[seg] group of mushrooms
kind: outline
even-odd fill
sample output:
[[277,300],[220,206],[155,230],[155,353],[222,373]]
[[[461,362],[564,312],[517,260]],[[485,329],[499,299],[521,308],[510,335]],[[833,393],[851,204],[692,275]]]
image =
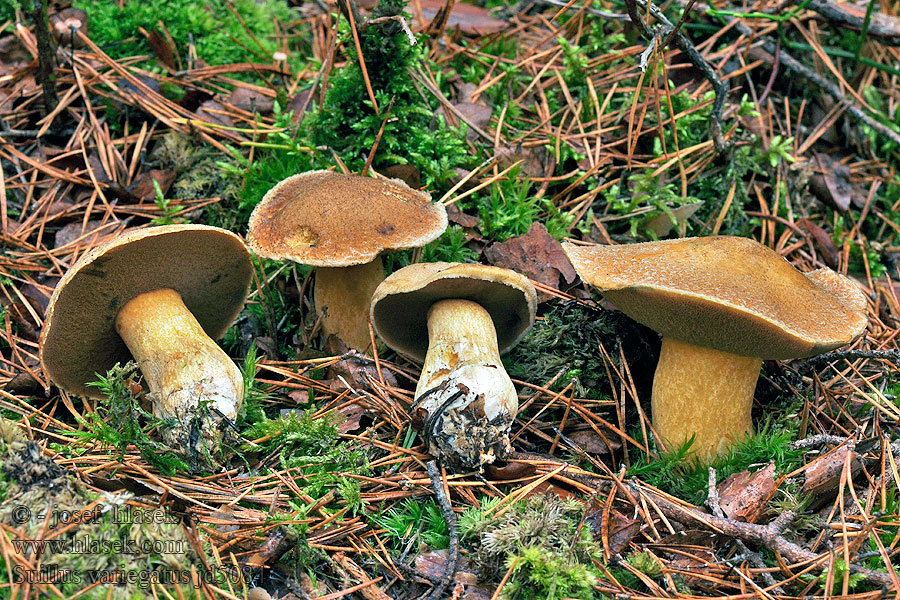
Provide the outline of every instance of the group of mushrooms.
[[[448,225],[444,206],[401,182],[315,171],[289,177],[267,192],[250,219],[248,245],[261,257],[316,266],[315,301],[324,333],[337,336],[349,347],[364,351],[372,345],[369,327],[393,350],[423,363],[411,413],[431,453],[455,470],[476,470],[509,454],[509,431],[518,410],[518,396],[499,355],[516,344],[535,322],[536,291],[526,277],[510,270],[478,264],[413,263],[385,278],[380,253],[423,246],[437,238]],[[565,243],[563,247],[581,278],[625,314],[663,334],[662,348],[652,388],[652,424],[658,440],[671,450],[690,439],[693,458],[709,461],[752,430],[750,412],[762,359],[785,359],[811,356],[852,342],[866,330],[866,298],[850,279],[824,268],[803,275],[770,248],[743,237],[714,236],[625,245],[594,246]],[[155,416],[169,424],[159,430],[165,442],[196,465],[212,465],[224,432],[238,416],[245,388],[238,367],[214,341],[223,335],[242,310],[253,274],[247,243],[230,231],[202,225],[171,225],[127,232],[85,253],[55,288],[41,336],[40,357],[45,374],[63,390],[92,398],[98,391],[88,384],[116,364],[136,359],[149,390]]]

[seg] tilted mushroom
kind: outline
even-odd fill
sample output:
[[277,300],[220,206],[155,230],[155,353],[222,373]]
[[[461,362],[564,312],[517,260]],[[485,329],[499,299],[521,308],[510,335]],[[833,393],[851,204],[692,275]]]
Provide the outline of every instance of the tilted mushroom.
[[208,468],[214,464],[210,459],[222,438],[223,419],[235,420],[243,398],[243,382],[239,368],[213,340],[223,336],[241,310],[248,292],[252,273],[249,252],[241,238],[226,230],[202,225],[175,225],[130,231],[88,251],[60,280],[51,299],[40,339],[40,359],[45,374],[62,389],[82,396],[97,397],[97,388],[87,385],[116,364],[135,358],[150,390],[155,417],[175,420],[176,426],[161,430],[165,442],[195,463]]
[[447,227],[447,215],[443,205],[432,203],[429,194],[412,189],[400,180],[382,180],[323,171],[313,171],[288,177],[269,190],[250,217],[248,243],[259,256],[277,260],[288,260],[317,267],[314,299],[325,335],[334,334],[352,349],[365,350],[370,342],[368,323],[369,302],[375,289],[386,277],[379,253],[423,246],[440,236]]
[[394,350],[425,363],[416,389],[414,410],[420,414],[428,450],[445,464],[458,469],[478,469],[504,455],[509,451],[509,431],[518,409],[517,393],[500,360],[500,354],[515,345],[534,323],[537,293],[527,278],[510,270],[477,264],[445,263],[417,263],[396,271],[378,286],[371,301],[371,323],[381,339]]
[[625,314],[662,334],[663,341],[652,389],[653,427],[671,450],[695,435],[692,447],[696,458],[706,462],[727,449],[752,430],[751,407],[762,359],[786,359],[812,356],[853,342],[864,332],[867,322],[865,297],[849,279],[826,268],[803,274],[771,249],[750,239],[727,236],[716,236],[614,246],[578,246],[567,242],[563,247],[582,279],[593,286]]

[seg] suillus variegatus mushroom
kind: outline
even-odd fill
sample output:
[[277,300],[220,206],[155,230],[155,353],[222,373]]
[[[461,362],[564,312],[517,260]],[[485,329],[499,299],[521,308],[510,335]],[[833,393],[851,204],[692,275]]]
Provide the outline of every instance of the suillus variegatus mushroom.
[[812,356],[850,343],[863,334],[867,323],[866,299],[851,280],[826,268],[802,274],[776,252],[750,239],[730,236],[713,236],[614,246],[578,246],[567,242],[563,247],[583,281],[595,287],[622,312],[662,334],[662,348],[653,383],[652,414],[654,428],[671,450],[694,436],[692,449],[696,458],[705,462],[722,453],[752,430],[751,407],[762,359],[788,359]]
[[501,362],[500,354],[511,348],[534,323],[537,293],[527,278],[510,270],[477,264],[445,263],[417,263],[396,271],[378,286],[371,302],[371,321],[379,337],[395,351],[425,362],[416,388],[414,410],[418,412],[429,451],[455,469],[477,469],[505,455],[509,449],[509,430],[518,409],[517,392]]
[[267,193],[250,216],[248,242],[253,251],[263,257],[278,260],[288,260],[317,267],[314,300],[322,321],[323,334],[335,335],[351,348],[365,351],[370,342],[368,323],[369,302],[375,289],[385,277],[380,254],[386,251],[420,247],[439,237],[447,227],[447,215],[443,205],[431,202],[430,194],[412,189],[400,180],[388,180],[334,173],[330,171],[313,171],[292,176],[280,182]]
[[88,251],[61,279],[50,301],[40,341],[40,359],[45,374],[62,389],[82,396],[95,397],[98,389],[87,385],[116,364],[136,359],[150,391],[154,416],[175,421],[174,427],[162,428],[161,434],[168,445],[197,464],[211,467],[210,456],[218,448],[225,419],[235,420],[243,398],[243,381],[238,367],[213,340],[223,336],[241,310],[249,289],[252,272],[249,252],[241,238],[226,230],[202,225],[172,225],[126,232]]

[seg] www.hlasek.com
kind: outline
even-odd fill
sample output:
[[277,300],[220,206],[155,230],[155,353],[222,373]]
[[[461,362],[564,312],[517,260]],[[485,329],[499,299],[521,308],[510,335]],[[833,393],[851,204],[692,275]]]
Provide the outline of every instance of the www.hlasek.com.
[[25,555],[43,555],[45,550],[51,554],[78,554],[82,555],[121,554],[132,555],[155,554],[184,554],[190,551],[190,546],[186,539],[148,539],[136,540],[132,538],[106,539],[99,539],[86,536],[78,536],[71,538],[39,539],[15,539],[11,541],[15,550],[19,553]]
[[13,569],[13,583],[22,584],[59,584],[89,585],[101,582],[116,585],[131,585],[146,589],[154,584],[165,585],[175,584],[192,586],[198,589],[203,583],[220,584],[226,580],[233,584],[241,584],[243,579],[242,574],[234,569],[213,566],[209,568],[197,569],[102,569],[76,570],[49,565],[36,569],[29,569],[17,564]]

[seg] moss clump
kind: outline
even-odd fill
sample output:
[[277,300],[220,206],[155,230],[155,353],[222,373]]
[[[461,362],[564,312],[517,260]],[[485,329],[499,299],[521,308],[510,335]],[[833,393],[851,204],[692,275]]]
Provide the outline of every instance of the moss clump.
[[114,0],[77,0],[72,5],[87,12],[90,20],[91,39],[114,58],[118,59],[141,54],[153,54],[148,41],[139,31],[140,27],[149,32],[162,32],[158,25],[162,22],[174,41],[177,53],[184,55],[191,40],[199,57],[211,65],[247,62],[271,62],[276,46],[269,38],[275,34],[275,20],[289,21],[291,17],[287,4],[281,0],[234,0],[233,6],[263,48],[260,48],[231,10],[226,0],[207,0],[201,3],[190,0],[148,0],[120,3]]
[[493,516],[498,501],[492,500],[467,511],[459,519],[459,529],[463,541],[473,549],[471,557],[488,579],[497,580],[512,566],[512,575],[503,589],[501,598],[524,600],[555,600],[565,598],[591,599],[595,597],[593,587],[600,575],[592,560],[602,560],[601,545],[594,539],[589,526],[583,524],[584,506],[580,501],[565,501],[552,494],[542,496],[534,496],[514,504],[500,517]]
[[609,393],[607,370],[600,347],[601,343],[615,364],[619,363],[621,346],[628,361],[634,381],[638,383],[652,381],[652,370],[656,363],[657,350],[654,346],[658,336],[619,312],[600,309],[580,301],[553,303],[542,319],[538,320],[523,340],[503,360],[511,377],[534,382],[547,382],[563,368],[567,371],[555,384],[555,389],[560,389],[573,379],[577,379],[575,392],[579,397],[598,398]]
[[135,445],[145,460],[166,475],[188,470],[188,466],[171,448],[150,438],[148,432],[154,428],[174,426],[174,421],[158,419],[143,409],[138,398],[132,391],[129,381],[137,375],[137,364],[132,361],[123,366],[117,364],[103,376],[98,376],[97,381],[89,384],[99,390],[102,395],[95,409],[79,419],[86,429],[72,433],[74,437],[114,448],[118,453],[121,461],[128,446]]
[[[367,72],[379,109],[377,113],[371,102],[357,56],[350,55],[345,66],[332,73],[323,105],[311,121],[313,145],[333,148],[353,172],[361,170],[378,134],[390,105],[390,117],[385,124],[373,164],[376,169],[395,164],[411,164],[417,167],[426,186],[442,188],[454,173],[454,168],[465,166],[468,162],[463,130],[448,129],[442,118],[434,119],[437,102],[433,107],[416,86],[410,72],[422,58],[422,45],[412,46],[397,21],[389,21],[367,27],[361,32],[360,41]],[[402,14],[406,4],[404,0],[382,0],[372,13],[371,19]]]

